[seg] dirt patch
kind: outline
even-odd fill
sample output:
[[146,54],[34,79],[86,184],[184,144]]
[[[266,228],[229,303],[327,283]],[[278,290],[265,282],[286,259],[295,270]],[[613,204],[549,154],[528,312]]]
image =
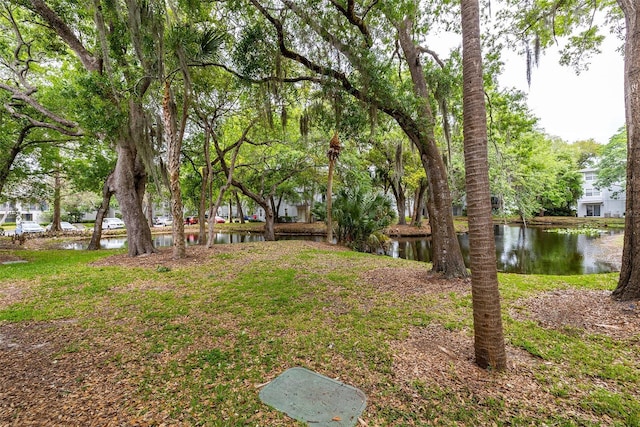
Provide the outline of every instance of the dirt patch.
[[392,292],[407,296],[433,294],[448,292],[455,292],[461,294],[467,293],[471,291],[471,283],[470,279],[443,279],[440,275],[430,272],[424,264],[416,268],[381,268],[372,270],[365,273],[361,276],[364,281],[380,291],[385,292]]
[[535,297],[515,302],[514,306],[519,308],[510,310],[510,314],[517,320],[534,320],[542,327],[559,330],[571,329],[591,334],[597,333],[618,338],[628,338],[640,333],[640,302],[620,302],[612,300],[610,291],[590,291],[570,289],[541,294]]
[[21,281],[19,282],[8,282],[4,283],[0,282],[0,309],[2,309],[20,301],[25,298],[26,298],[31,294],[31,290],[32,284],[26,281]]

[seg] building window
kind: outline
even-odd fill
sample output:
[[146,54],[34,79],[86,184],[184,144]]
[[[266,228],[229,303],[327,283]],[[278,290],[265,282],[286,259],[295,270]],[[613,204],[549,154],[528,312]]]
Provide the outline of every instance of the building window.
[[596,217],[600,217],[601,215],[601,206],[598,204],[587,204],[586,207],[586,216]]
[[585,181],[592,181],[596,179],[596,173],[594,172],[586,172],[584,177],[585,179]]
[[587,197],[600,196],[601,194],[601,192],[599,190],[595,189],[586,189],[585,192],[585,196]]

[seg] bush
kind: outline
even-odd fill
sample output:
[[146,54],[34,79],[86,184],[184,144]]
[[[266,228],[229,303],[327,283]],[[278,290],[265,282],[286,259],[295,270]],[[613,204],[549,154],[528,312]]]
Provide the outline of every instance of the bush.
[[374,193],[369,190],[364,190],[359,186],[349,187],[339,191],[333,204],[332,215],[336,224],[335,235],[339,244],[343,244],[359,251],[368,252],[376,252],[380,249],[384,248],[388,240],[380,232],[392,223],[396,215],[389,199],[378,193]]
[[319,221],[326,222],[326,213],[327,207],[326,202],[316,202],[313,206],[311,210],[311,212],[315,219]]

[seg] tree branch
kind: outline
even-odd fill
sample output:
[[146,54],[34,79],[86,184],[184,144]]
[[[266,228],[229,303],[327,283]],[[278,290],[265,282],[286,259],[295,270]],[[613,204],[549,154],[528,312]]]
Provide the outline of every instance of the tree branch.
[[[331,79],[347,93],[357,99],[368,104],[393,118],[404,130],[407,135],[410,139],[417,139],[420,132],[418,125],[410,113],[406,112],[392,96],[381,99],[372,94],[359,89],[353,85],[345,73],[317,63],[302,55],[288,48],[285,42],[284,31],[282,22],[269,13],[269,11],[257,0],[249,0],[258,10],[273,26],[276,31],[279,50],[283,56],[296,62],[313,72]],[[348,47],[343,46],[346,50],[343,54],[350,55]],[[355,61],[352,65],[357,66],[359,62],[355,57]],[[285,1],[285,4],[290,5],[291,1]]]
[[188,66],[202,67],[213,66],[222,69],[240,79],[247,82],[258,84],[274,81],[284,83],[295,83],[305,81],[309,81],[315,83],[323,83],[322,79],[312,76],[301,76],[289,78],[282,78],[275,76],[271,76],[258,79],[253,79],[247,76],[243,75],[227,66],[219,63],[192,63]]
[[74,131],[70,129],[51,123],[43,122],[35,119],[25,114],[17,112],[10,104],[5,103],[4,108],[10,113],[12,117],[25,120],[29,123],[34,127],[51,129],[61,133],[65,135],[76,137],[84,136],[82,131]]
[[[355,13],[355,4],[354,0],[348,0],[346,9],[336,0],[330,0],[337,10],[345,16],[350,23],[356,26],[365,38],[366,46],[370,48],[373,44],[372,38],[368,28],[366,24],[362,18],[358,17]],[[375,2],[374,2],[367,11],[368,12]]]
[[43,19],[46,21],[53,31],[55,31],[76,54],[86,69],[93,72],[101,73],[102,69],[102,64],[99,58],[94,57],[84,46],[69,27],[53,10],[49,8],[43,0],[30,0],[33,10]]
[[422,46],[417,46],[418,51],[422,53],[426,53],[430,55],[443,70],[445,66],[445,65],[443,61],[441,60],[436,52],[432,50]]
[[[68,128],[75,128],[79,125],[75,123],[58,116],[47,109],[31,97],[21,92],[16,88],[0,82],[0,88],[11,93],[13,99],[22,101],[32,107],[41,114],[57,123],[61,126]],[[14,109],[9,110],[8,104],[5,104],[5,108],[13,114],[16,113]]]

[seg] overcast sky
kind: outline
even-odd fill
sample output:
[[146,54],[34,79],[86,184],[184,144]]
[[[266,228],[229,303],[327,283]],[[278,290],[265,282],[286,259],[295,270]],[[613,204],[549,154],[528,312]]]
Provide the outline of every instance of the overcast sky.
[[557,51],[544,53],[540,61],[539,67],[533,70],[531,88],[527,86],[525,58],[514,55],[507,61],[508,67],[500,80],[502,87],[515,87],[528,94],[528,104],[534,115],[540,119],[539,125],[547,134],[559,137],[568,142],[573,142],[578,140],[593,139],[605,145],[624,123],[623,57],[615,49],[622,43],[613,37],[608,37],[601,53],[594,57],[588,70],[576,75],[573,69],[559,65]]

